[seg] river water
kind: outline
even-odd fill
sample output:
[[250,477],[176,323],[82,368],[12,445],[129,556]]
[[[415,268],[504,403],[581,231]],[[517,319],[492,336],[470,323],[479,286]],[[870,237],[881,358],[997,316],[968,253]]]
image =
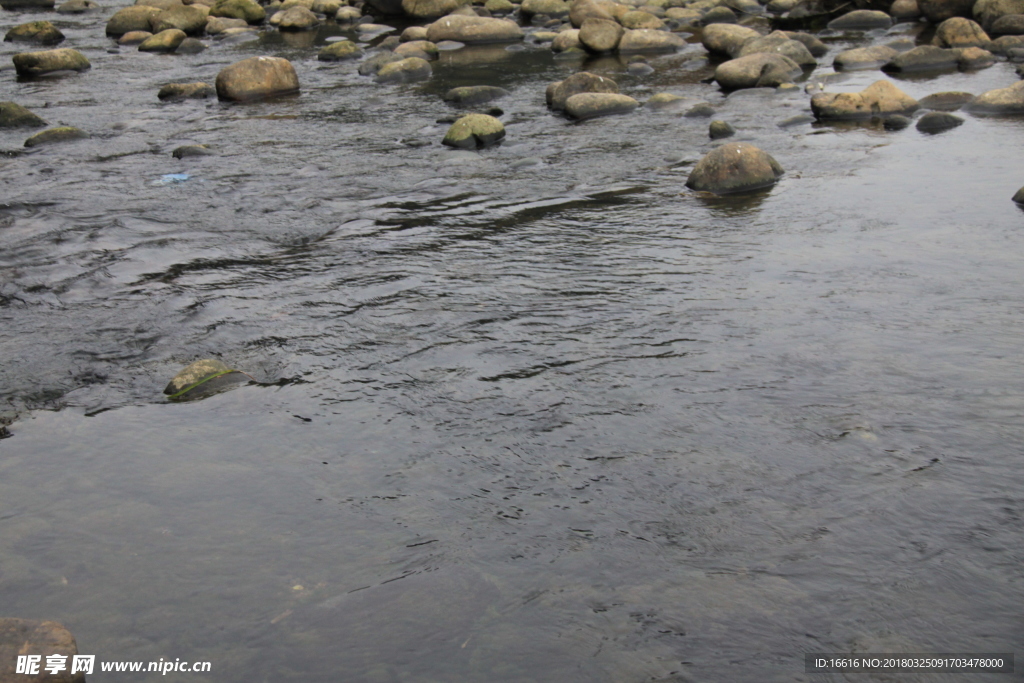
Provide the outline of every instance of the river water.
[[[87,73],[24,81],[0,70],[0,97],[92,134],[91,139],[23,151],[24,131],[0,131],[0,394],[13,436],[0,441],[0,615],[59,620],[97,660],[210,660],[213,674],[95,674],[90,680],[527,682],[947,680],[948,676],[803,674],[805,652],[1012,652],[1021,638],[1024,373],[1021,368],[1024,215],[1009,199],[1021,184],[1023,121],[971,117],[948,133],[886,132],[877,125],[777,127],[777,121],[809,111],[807,95],[744,90],[728,97],[701,81],[712,72],[700,46],[649,60],[656,73],[634,78],[619,59],[556,61],[546,47],[487,47],[444,53],[427,84],[379,87],[350,64],[319,64],[317,47],[341,28],[211,48],[193,57],[140,54],[102,36],[107,10],[54,21],[94,65]],[[717,200],[683,188],[690,168],[710,148],[706,122],[667,109],[573,124],[544,109],[544,86],[582,68],[609,75],[638,100],[663,90],[712,103],[746,140],[773,154],[788,172],[773,189]],[[202,101],[160,104],[155,93],[165,82],[212,81],[221,67],[256,53],[288,57],[300,73],[300,97],[238,106]],[[453,111],[440,97],[452,85],[504,86],[505,143],[481,152],[450,151],[439,145]],[[198,402],[169,405],[160,390],[182,365],[216,356],[260,381]],[[945,90],[980,92],[1016,81],[1011,64],[979,72],[897,81],[913,97]],[[209,143],[217,156],[175,160],[174,146]],[[859,71],[833,90],[859,90],[882,76]],[[3,12],[4,26],[57,15]],[[834,38],[831,53],[860,43]]]

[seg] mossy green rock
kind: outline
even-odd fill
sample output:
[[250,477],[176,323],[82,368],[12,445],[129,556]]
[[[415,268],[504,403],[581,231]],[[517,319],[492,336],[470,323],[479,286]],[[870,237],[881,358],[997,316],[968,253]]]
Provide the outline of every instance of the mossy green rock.
[[1015,203],[1019,204],[1024,205],[1024,187],[1021,187],[1015,194],[1012,199]]
[[26,108],[13,102],[0,102],[0,128],[35,127],[45,126],[46,122]]
[[64,34],[48,21],[35,21],[16,26],[8,31],[4,38],[4,42],[24,42],[42,45],[57,45],[65,40]]
[[762,188],[774,184],[784,171],[777,161],[765,152],[752,145],[744,143],[728,143],[717,148],[706,155],[697,163],[686,182],[686,186],[694,190],[724,194],[748,191]]
[[190,364],[178,373],[164,389],[164,394],[168,395],[171,400],[186,400],[206,396],[228,386],[244,381],[247,376],[230,368],[221,361],[214,359],[204,359]]
[[663,108],[680,104],[683,99],[681,96],[670,93],[666,93],[658,93],[649,98],[646,103],[647,107],[656,108]]
[[319,61],[339,61],[358,58],[362,56],[363,52],[353,41],[347,40],[342,40],[330,44],[319,51],[317,57]]
[[151,31],[154,19],[161,13],[161,9],[154,7],[138,5],[123,8],[117,11],[108,21],[106,27],[106,35],[111,36],[120,36],[133,31]]
[[210,16],[216,17],[237,18],[244,19],[250,24],[261,23],[266,17],[266,11],[258,4],[250,0],[220,0],[210,9]]
[[69,48],[15,54],[12,59],[19,76],[36,76],[57,71],[67,70],[82,71],[92,68],[90,62],[79,51]]
[[144,52],[150,52],[165,53],[172,52],[185,40],[186,36],[185,32],[178,29],[167,29],[148,38],[139,45],[138,50]]
[[34,147],[47,144],[85,138],[89,137],[87,133],[76,128],[67,126],[44,130],[32,136],[25,141],[24,147]]
[[443,140],[443,144],[452,147],[463,149],[471,149],[493,145],[505,137],[505,130],[503,124],[494,117],[482,114],[470,114],[460,118],[451,126]]

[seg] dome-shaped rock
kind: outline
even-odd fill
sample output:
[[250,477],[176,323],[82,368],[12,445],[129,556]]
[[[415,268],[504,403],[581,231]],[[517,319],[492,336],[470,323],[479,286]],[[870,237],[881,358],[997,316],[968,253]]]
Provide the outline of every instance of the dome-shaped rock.
[[18,76],[36,76],[63,70],[84,71],[92,67],[90,63],[79,51],[69,48],[61,48],[59,49],[15,54],[12,59]]
[[59,44],[65,40],[64,34],[48,21],[33,21],[13,27],[5,34],[4,42],[19,42],[32,43],[46,46]]
[[575,94],[586,93],[619,93],[619,87],[612,79],[587,72],[578,72],[561,81],[556,82],[549,85],[546,92],[546,100],[549,107],[559,111],[564,109],[567,99]]
[[288,60],[275,57],[260,56],[246,59],[231,65],[221,70],[216,79],[215,84],[219,99],[231,101],[245,101],[295,93],[299,91],[299,81],[294,68]]
[[458,119],[449,129],[443,140],[443,145],[464,149],[472,149],[493,145],[505,137],[505,130],[503,124],[496,118],[482,114],[469,114]]
[[723,89],[730,90],[757,87],[776,87],[783,83],[789,82],[802,73],[801,67],[785,56],[769,53],[756,53],[722,63],[716,68],[714,78]]
[[524,35],[523,30],[512,20],[472,16],[456,15],[444,17],[434,22],[427,27],[427,39],[435,44],[445,41],[455,41],[467,44],[473,44],[511,42],[522,40]]
[[569,97],[565,103],[565,113],[576,119],[587,119],[613,115],[627,114],[635,110],[640,104],[634,99],[623,94],[603,93],[581,93]]
[[26,140],[24,144],[25,147],[34,147],[42,145],[79,139],[88,138],[88,134],[78,128],[67,126],[63,126],[42,131],[33,135]]
[[773,185],[784,172],[780,164],[767,153],[752,145],[744,143],[727,143],[706,154],[695,166],[685,185],[694,190],[724,194],[754,190]]
[[39,127],[47,125],[45,121],[26,108],[13,102],[0,102],[0,128]]

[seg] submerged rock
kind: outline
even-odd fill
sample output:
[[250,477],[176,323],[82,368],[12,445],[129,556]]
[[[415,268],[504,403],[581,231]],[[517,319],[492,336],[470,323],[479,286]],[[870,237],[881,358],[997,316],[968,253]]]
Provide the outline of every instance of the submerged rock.
[[260,56],[248,58],[222,69],[216,79],[215,84],[219,99],[231,101],[245,101],[295,93],[299,92],[299,82],[295,69],[287,59],[274,57]]
[[939,133],[956,127],[964,123],[964,119],[949,113],[943,112],[928,112],[919,119],[916,126],[917,130],[924,133],[933,134]]
[[891,131],[897,131],[905,129],[912,123],[912,119],[906,116],[897,114],[886,117],[883,122],[883,129]]
[[53,143],[86,138],[90,136],[80,129],[67,126],[44,130],[30,137],[25,141],[24,146],[29,148]]
[[[70,662],[72,657],[79,654],[75,638],[63,625],[53,621],[39,621],[15,618],[0,618],[0,681],[23,681],[27,683],[35,683],[41,681],[51,681],[63,683],[85,683],[85,672],[70,673],[70,666],[58,675],[49,675],[45,669],[48,656],[57,655],[64,657],[63,661]],[[40,673],[36,675],[14,674],[17,657],[25,655],[40,656]]]
[[45,121],[26,108],[13,102],[5,101],[7,102],[0,102],[0,128],[39,127],[47,125]]
[[565,103],[565,113],[576,119],[587,119],[613,115],[627,114],[635,110],[640,105],[636,100],[625,95],[613,93],[596,93],[591,92],[577,94],[568,98]]
[[704,102],[699,102],[690,107],[683,115],[684,117],[691,118],[707,118],[713,116],[715,113],[715,109],[710,103]]
[[461,149],[472,149],[490,146],[498,142],[505,137],[505,130],[503,124],[496,118],[482,114],[469,114],[460,118],[450,127],[443,140],[444,145]]
[[158,93],[158,99],[163,100],[194,99],[203,99],[216,96],[216,92],[215,88],[209,84],[204,82],[196,82],[192,83],[173,83],[162,86]]
[[48,21],[34,21],[16,26],[8,31],[4,38],[4,42],[24,42],[47,46],[59,44],[65,40],[64,34]]
[[744,143],[728,143],[717,148],[706,155],[696,164],[686,183],[687,187],[694,190],[725,194],[755,190],[774,184],[784,171],[780,164],[767,153],[752,145]]
[[87,70],[92,67],[90,63],[79,51],[69,48],[62,48],[53,50],[35,52],[19,53],[12,57],[18,76],[37,76],[53,72],[66,70],[81,71]]
[[244,373],[230,368],[221,361],[214,359],[204,359],[188,365],[175,376],[164,389],[163,393],[168,395],[169,400],[186,400],[204,397],[232,385],[247,381],[250,377]]
[[645,104],[645,106],[654,109],[660,109],[673,106],[677,106],[684,100],[681,96],[674,94],[665,92],[661,92],[650,97]]
[[582,93],[606,93],[617,94],[619,90],[618,86],[612,79],[587,72],[578,72],[561,81],[550,84],[546,91],[546,99],[548,106],[557,111],[564,110],[566,102],[571,96]]
[[1015,194],[1011,200],[1018,204],[1024,205],[1024,187],[1021,187]]
[[966,106],[966,110],[977,114],[1000,115],[1017,115],[1024,114],[1024,79],[1008,87],[1004,88],[991,90],[981,94]]
[[466,86],[454,88],[448,91],[443,97],[444,101],[450,102],[459,105],[476,105],[485,103],[506,96],[510,93],[502,88],[495,86],[479,85],[481,86]]
[[919,108],[918,102],[886,80],[880,80],[858,93],[818,93],[811,98],[811,106],[814,116],[820,120],[860,119],[893,114],[904,114],[911,113]]

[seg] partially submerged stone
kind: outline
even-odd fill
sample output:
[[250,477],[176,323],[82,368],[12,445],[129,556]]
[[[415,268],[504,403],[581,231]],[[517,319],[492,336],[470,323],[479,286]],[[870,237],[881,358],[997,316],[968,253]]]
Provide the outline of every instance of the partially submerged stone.
[[235,18],[244,19],[250,24],[254,24],[262,22],[266,17],[266,11],[257,3],[252,0],[220,0],[210,9],[210,16],[214,17]]
[[[65,659],[61,660],[70,664],[72,657],[79,654],[75,639],[71,633],[57,621],[40,621],[15,618],[0,618],[0,681],[7,682],[24,681],[24,683],[35,683],[43,681],[52,681],[56,683],[85,683],[85,673],[80,671],[71,675],[69,665],[61,674],[51,675],[46,671],[47,657],[57,655]],[[16,673],[16,664],[19,656],[35,656],[40,658],[39,675],[30,675]]]
[[897,55],[882,67],[885,72],[904,73],[948,70],[957,68],[958,59],[956,54],[951,50],[929,45],[922,45]]
[[193,83],[173,83],[162,86],[158,93],[158,99],[163,100],[196,99],[203,99],[216,96],[216,91],[214,87],[207,83],[203,82],[195,82]]
[[90,62],[79,51],[69,48],[60,48],[60,49],[16,54],[12,57],[18,76],[37,76],[53,72],[66,70],[81,71],[88,70],[91,66]]
[[730,137],[736,133],[735,129],[728,122],[720,120],[713,120],[709,126],[709,136],[712,140]]
[[916,127],[918,131],[929,134],[935,134],[946,131],[964,124],[964,119],[946,112],[936,112],[932,111],[925,114],[919,119]]
[[139,5],[121,8],[111,16],[106,25],[106,32],[108,36],[118,37],[133,31],[152,31],[152,20],[161,13],[161,9],[154,7]]
[[214,154],[205,143],[199,145],[191,145],[179,146],[172,151],[172,157],[179,159],[201,156],[210,156]]
[[645,104],[646,108],[659,109],[678,105],[683,101],[683,97],[672,93],[661,92],[656,94],[649,98]]
[[277,26],[280,31],[305,31],[314,29],[318,27],[320,23],[319,18],[310,10],[305,7],[296,5],[277,13],[271,18],[270,23]]
[[502,88],[495,86],[481,85],[479,86],[466,86],[454,88],[450,90],[444,95],[443,99],[454,104],[465,106],[482,104],[509,95],[508,91]]
[[903,92],[890,82],[881,79],[858,93],[819,93],[811,97],[811,106],[814,116],[820,120],[841,120],[860,119],[893,114],[908,114],[919,108],[918,102]]
[[33,21],[13,27],[5,34],[4,42],[19,42],[32,43],[40,45],[57,45],[65,40],[65,35],[49,21]]
[[868,30],[889,28],[892,24],[892,18],[884,12],[869,10],[854,10],[829,22],[827,28],[835,30]]
[[617,49],[620,54],[649,53],[674,52],[686,46],[686,41],[678,35],[667,31],[648,29],[626,30],[618,43]]
[[696,164],[686,183],[687,187],[694,190],[725,194],[749,191],[763,188],[774,184],[784,171],[780,164],[767,153],[752,145],[745,143],[728,143],[713,150],[706,155]]
[[789,82],[802,73],[801,67],[785,56],[769,53],[756,53],[722,63],[715,70],[714,79],[723,89],[730,90],[757,87],[776,87],[783,83]]
[[1017,115],[1024,114],[1024,79],[1008,87],[991,90],[981,94],[966,106],[966,110],[976,114],[997,115]]
[[326,46],[318,52],[317,57],[318,61],[340,61],[358,58],[362,56],[363,52],[359,46],[350,40],[341,40],[332,43]]
[[776,31],[766,36],[750,39],[743,44],[737,56],[742,57],[754,54],[775,54],[787,57],[801,67],[813,67],[817,64],[816,60],[803,42],[791,39],[787,34],[781,31]]
[[470,0],[401,0],[401,8],[405,14],[411,17],[419,19],[430,19],[444,16],[449,14],[468,4]]
[[704,28],[701,38],[703,46],[712,54],[723,55],[731,57],[737,56],[744,43],[748,40],[760,37],[760,33],[751,28],[743,26],[723,24],[715,24]]
[[869,47],[857,48],[844,51],[836,55],[833,64],[834,69],[846,71],[854,70],[877,69],[886,64],[898,56],[899,52],[893,48],[883,45],[877,45]]
[[503,124],[496,118],[482,114],[469,114],[458,119],[449,129],[443,140],[444,145],[461,149],[473,149],[490,146],[498,142],[505,137],[505,130]]
[[505,19],[488,18],[476,16],[455,15],[442,18],[427,26],[427,40],[437,44],[443,41],[456,41],[466,44],[479,44],[521,41],[524,36],[522,29],[513,21]]
[[47,144],[79,139],[88,138],[88,134],[78,128],[67,126],[44,130],[30,137],[25,141],[24,146],[29,148]]
[[614,93],[581,93],[569,97],[565,103],[565,113],[576,119],[588,119],[606,116],[627,114],[635,110],[640,105],[636,100],[625,95]]
[[436,45],[430,41],[422,40],[417,41],[411,41],[402,43],[394,48],[394,53],[404,58],[413,57],[418,57],[430,61],[437,60],[439,52]]
[[953,17],[942,22],[937,28],[932,42],[934,46],[945,48],[966,47],[980,47],[986,45],[991,39],[980,25],[969,19],[961,17]]
[[185,40],[187,36],[184,31],[177,29],[167,29],[148,38],[139,45],[138,50],[142,52],[167,53],[174,52],[181,43]]
[[142,43],[149,38],[153,36],[153,33],[149,31],[131,31],[124,34],[118,39],[118,44],[124,46],[137,45]]
[[429,62],[421,58],[415,57],[410,57],[386,64],[377,71],[375,80],[379,83],[403,83],[427,80],[431,77],[432,71]]
[[578,72],[561,81],[550,84],[546,91],[546,101],[549,107],[560,112],[565,108],[565,104],[569,97],[582,93],[619,93],[619,87],[612,79],[587,72]]
[[1015,194],[1011,200],[1020,205],[1024,205],[1024,187],[1021,187]]
[[579,30],[578,38],[580,42],[587,50],[597,53],[611,52],[615,50],[624,32],[623,27],[615,20],[591,17],[585,20]]
[[990,52],[978,47],[969,47],[965,48],[952,48],[957,57],[957,62],[960,69],[965,71],[978,70],[992,66],[996,63],[996,57]]
[[169,29],[177,29],[183,31],[190,36],[197,36],[203,33],[209,19],[208,10],[204,11],[197,6],[179,5],[162,11],[152,20],[153,32],[157,33]]
[[260,56],[248,58],[222,69],[216,79],[215,84],[219,100],[246,101],[297,93],[299,89],[299,82],[295,69],[289,61],[283,58]]
[[956,91],[950,91],[931,94],[923,98],[918,101],[921,108],[936,111],[955,111],[974,100],[975,96],[971,93]]
[[0,103],[0,128],[39,127],[47,125],[45,121],[26,108],[13,102],[6,101]]
[[58,6],[56,10],[58,14],[80,14],[92,11],[98,9],[99,5],[91,0],[68,0]]
[[165,388],[163,393],[167,395],[170,400],[186,400],[203,397],[229,386],[245,381],[250,378],[243,373],[232,369],[222,362],[215,359],[204,359],[190,364],[178,373]]

